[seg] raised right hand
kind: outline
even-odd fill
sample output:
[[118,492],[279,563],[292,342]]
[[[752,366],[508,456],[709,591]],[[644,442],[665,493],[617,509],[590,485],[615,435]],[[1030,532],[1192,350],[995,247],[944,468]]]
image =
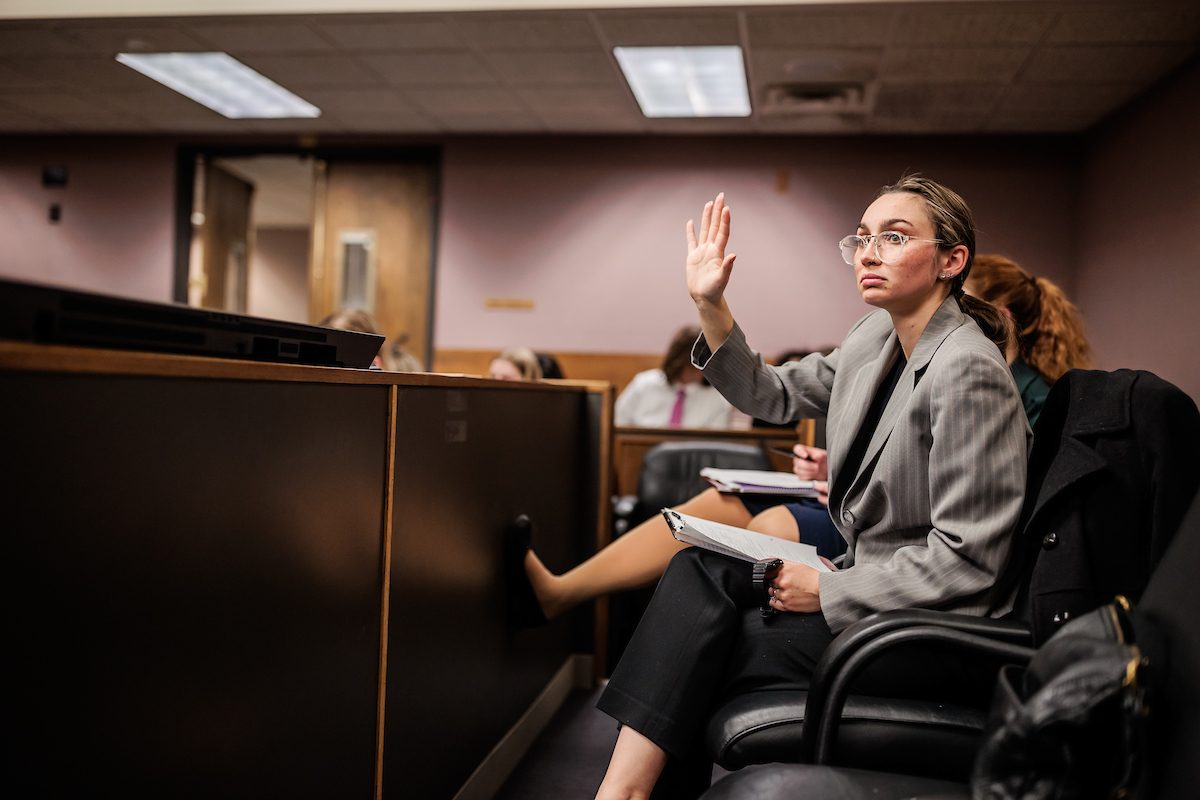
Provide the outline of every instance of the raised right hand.
[[699,235],[698,237],[692,219],[687,222],[687,238],[689,251],[686,264],[687,280],[689,293],[698,306],[703,303],[714,305],[719,304],[729,280],[735,255],[724,253],[729,237],[731,216],[729,207],[725,205],[724,194],[721,193],[704,207]]

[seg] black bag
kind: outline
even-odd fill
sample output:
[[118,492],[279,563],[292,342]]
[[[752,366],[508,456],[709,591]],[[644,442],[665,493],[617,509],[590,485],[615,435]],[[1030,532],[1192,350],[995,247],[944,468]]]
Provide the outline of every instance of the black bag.
[[984,740],[970,782],[973,800],[1055,800],[1119,798],[1141,795],[1147,714],[1148,663],[1133,639],[1128,600],[1120,596],[1116,602],[1071,621],[1042,646],[1027,667],[1006,666],[1001,671]]

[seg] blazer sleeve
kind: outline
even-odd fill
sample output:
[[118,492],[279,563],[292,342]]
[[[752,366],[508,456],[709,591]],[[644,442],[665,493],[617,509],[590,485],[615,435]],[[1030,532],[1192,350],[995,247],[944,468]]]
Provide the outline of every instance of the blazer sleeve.
[[826,418],[840,351],[836,350],[826,356],[816,352],[797,362],[792,362],[778,367],[767,365],[762,357],[750,348],[740,327],[736,324],[727,339],[715,352],[711,351],[702,334],[697,340],[692,353],[693,365],[702,370],[710,383],[736,408],[752,417],[779,424],[812,417]]
[[[921,380],[930,381],[928,477],[930,520],[923,542],[899,546],[887,561],[870,563],[857,562],[844,571],[820,574],[821,608],[831,629],[836,631],[872,612],[902,608],[953,609],[994,607],[993,593],[996,580],[1006,564],[1024,496],[1029,429],[1011,375],[1001,359],[981,348],[994,346],[982,340],[963,347],[941,348]],[[893,533],[910,542],[922,539],[919,529]],[[902,493],[906,480],[898,474],[893,488]]]

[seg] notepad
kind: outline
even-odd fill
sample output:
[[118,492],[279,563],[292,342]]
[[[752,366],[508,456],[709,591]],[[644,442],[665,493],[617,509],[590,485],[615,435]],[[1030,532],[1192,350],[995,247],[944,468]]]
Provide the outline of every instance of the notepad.
[[679,541],[753,563],[764,559],[777,558],[805,564],[821,572],[829,572],[829,568],[818,556],[816,547],[684,514],[671,509],[663,509],[662,512],[673,535]]
[[721,492],[734,493],[784,495],[802,498],[815,498],[819,495],[814,481],[801,479],[792,473],[770,471],[705,468],[700,471],[701,476]]

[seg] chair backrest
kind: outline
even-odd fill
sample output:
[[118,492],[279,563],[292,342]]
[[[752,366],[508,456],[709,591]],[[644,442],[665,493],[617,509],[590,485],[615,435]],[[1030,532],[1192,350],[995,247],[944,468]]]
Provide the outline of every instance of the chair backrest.
[[1200,751],[1200,612],[1200,584],[1195,573],[1200,561],[1200,494],[1197,494],[1166,553],[1147,586],[1141,602],[1134,610],[1136,638],[1149,657],[1154,691],[1150,698],[1151,758],[1148,766],[1154,784],[1152,796],[1165,799],[1193,796],[1200,783],[1200,761],[1195,757]]
[[761,448],[753,445],[710,441],[664,442],[647,451],[644,457],[638,484],[638,505],[654,513],[660,508],[675,506],[694,496],[709,485],[699,474],[701,468],[710,467],[730,469],[772,469],[768,456]]
[[1037,643],[1046,640],[1061,623],[1124,594],[1136,603],[1186,511],[1200,481],[1200,413],[1185,392],[1147,371],[1072,370],[1060,378],[1051,390],[1035,431],[1026,500],[1008,578],[1019,588],[1015,615],[1030,623]]

